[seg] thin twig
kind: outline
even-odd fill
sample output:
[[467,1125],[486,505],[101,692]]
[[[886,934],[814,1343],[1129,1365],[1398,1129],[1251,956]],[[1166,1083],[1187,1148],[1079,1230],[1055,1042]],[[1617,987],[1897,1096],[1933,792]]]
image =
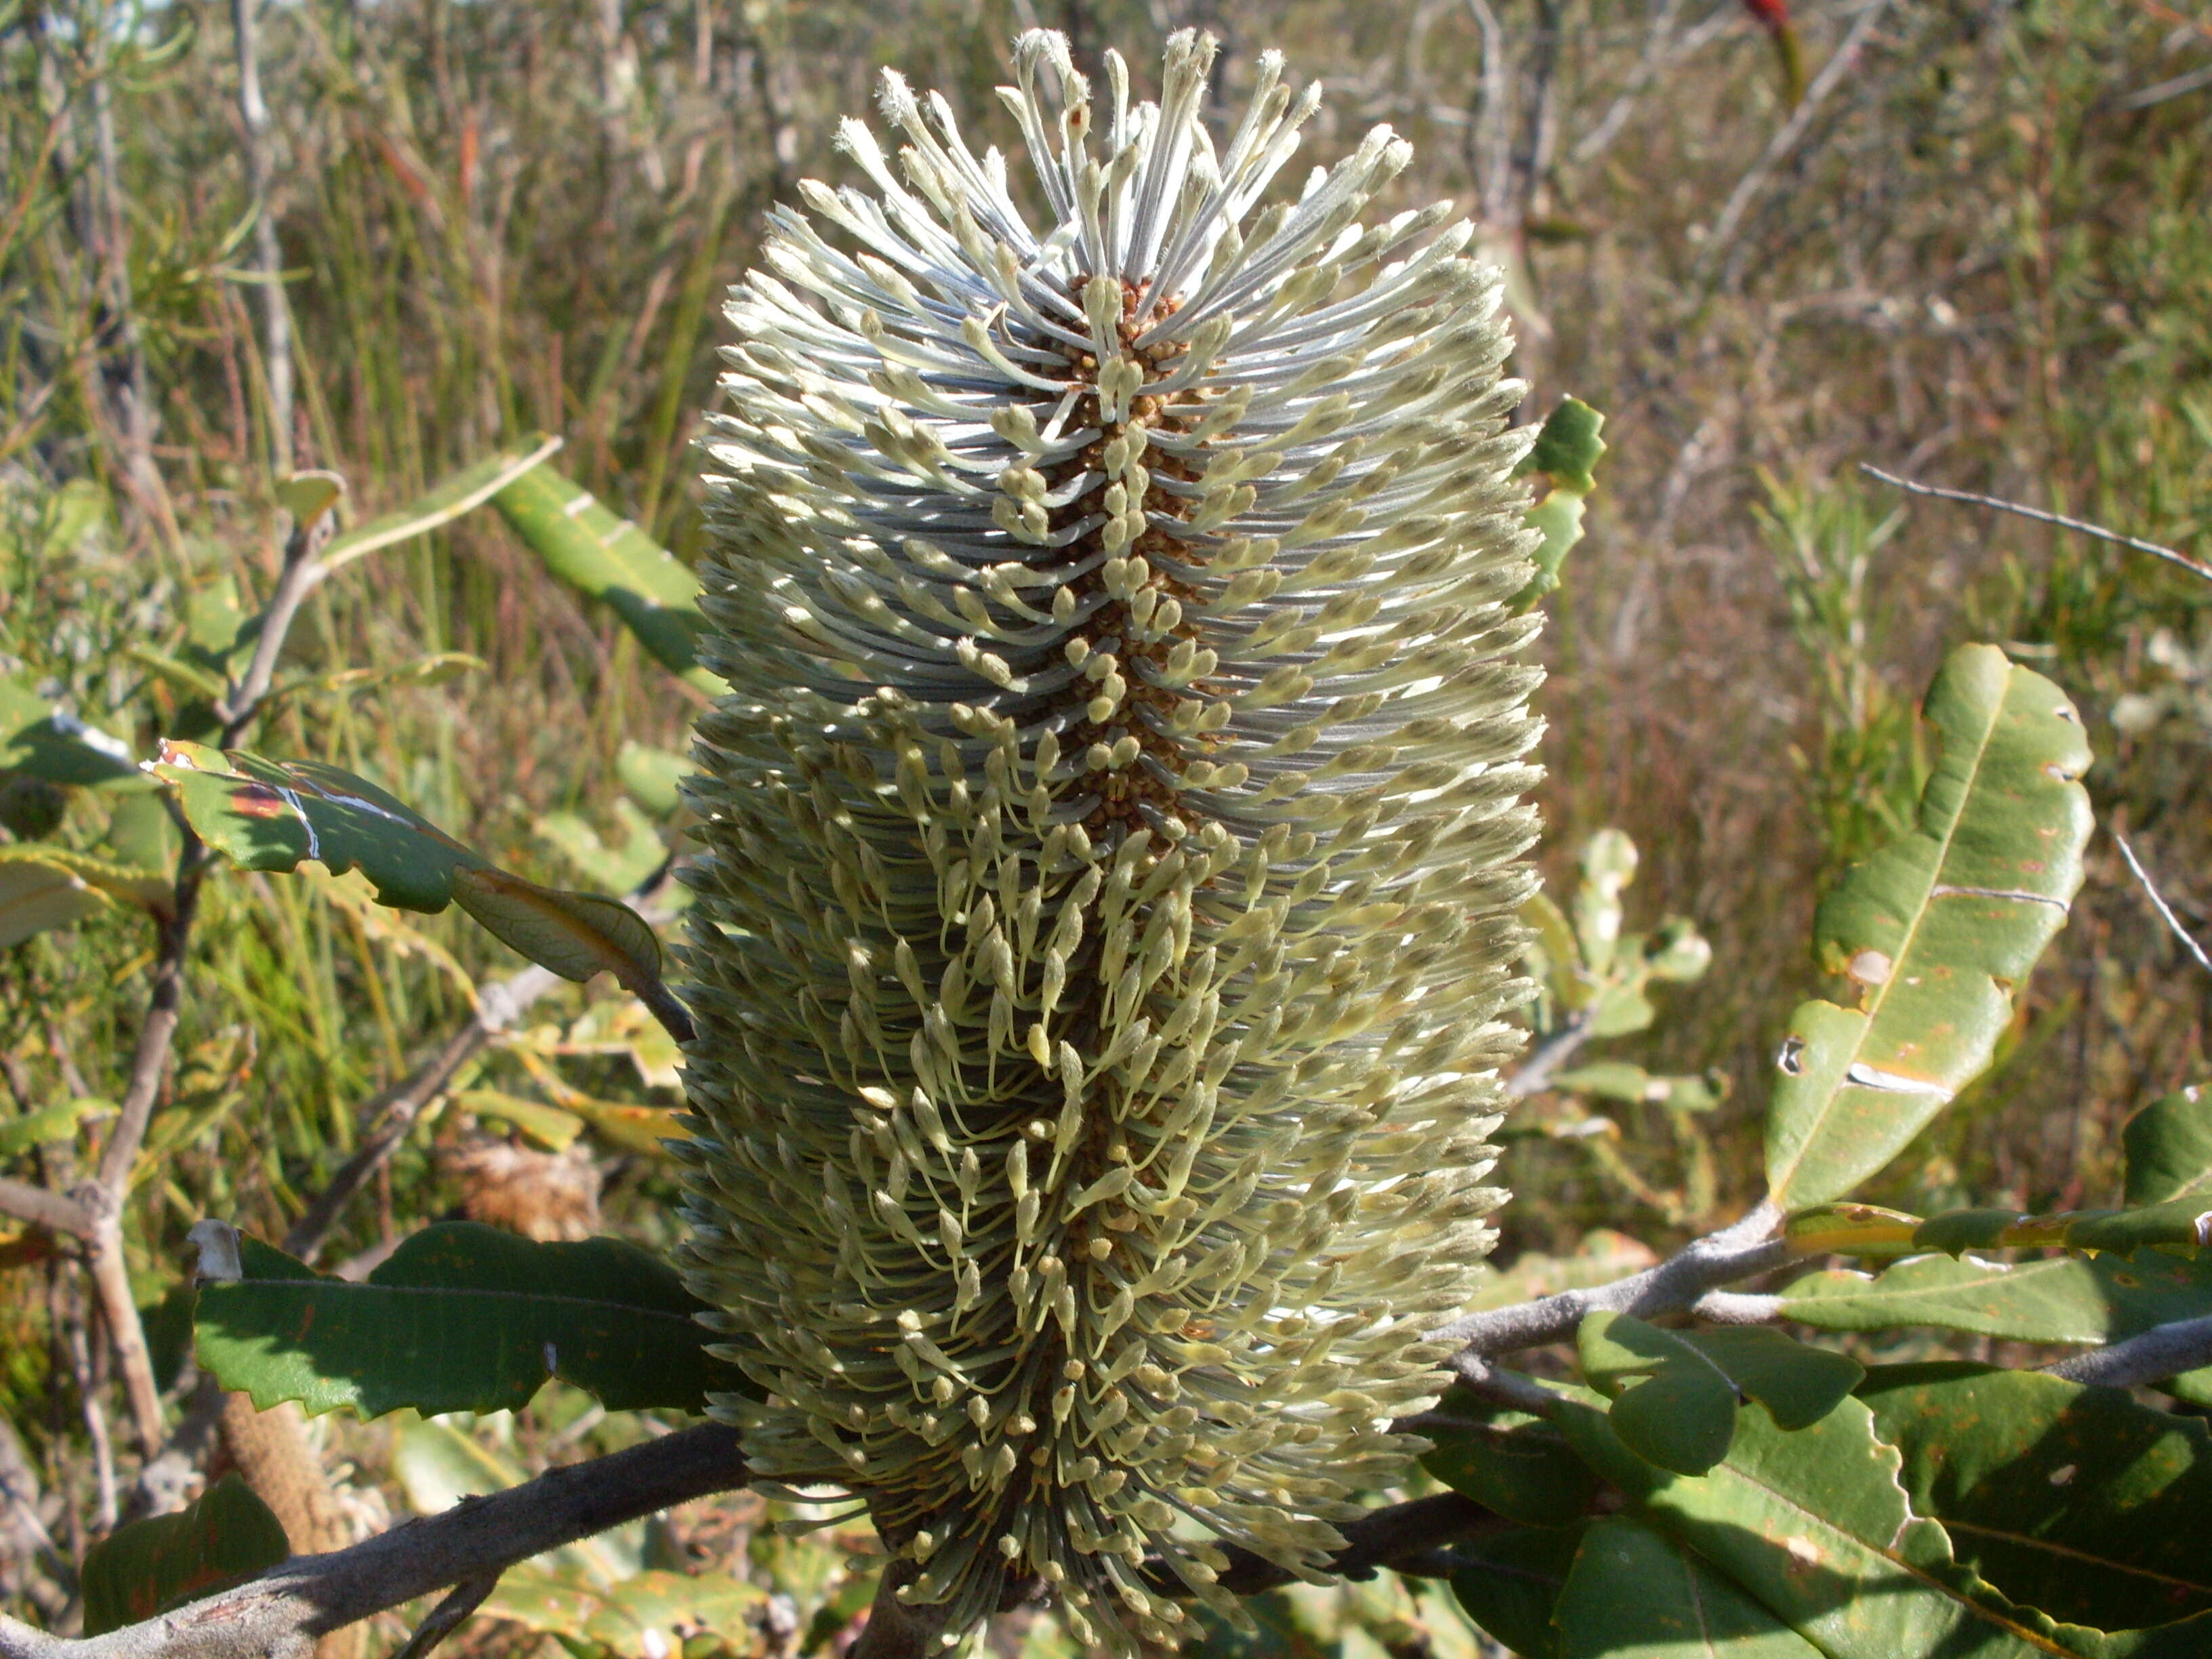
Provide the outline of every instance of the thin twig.
[[2062,1359],[2041,1369],[2046,1372],[2080,1383],[2127,1388],[2170,1378],[2181,1373],[2212,1364],[2212,1316],[2157,1326],[2124,1341]]
[[392,1659],[424,1659],[443,1639],[476,1611],[498,1585],[499,1574],[490,1573],[458,1585],[441,1600],[400,1649],[392,1656]]
[[1875,478],[1913,494],[1987,507],[2087,535],[2159,557],[2208,580],[2212,580],[2212,566],[2204,565],[2170,547],[2113,531],[2089,522],[1988,495],[1929,484],[1890,473],[1863,461],[1859,470]]
[[1609,147],[1634,110],[1649,83],[1668,58],[1673,42],[1673,29],[1682,0],[1665,0],[1650,30],[1644,48],[1622,89],[1600,121],[1570,150],[1569,160],[1578,167],[1594,161]]
[[1593,1010],[1581,1010],[1539,1041],[1525,1062],[1505,1081],[1504,1089],[1509,1098],[1525,1098],[1544,1091],[1551,1086],[1553,1077],[1591,1040],[1595,1033],[1595,1017]]
[[1827,97],[1850,72],[1868,37],[1888,10],[1892,0],[1872,0],[1810,85],[1790,118],[1777,131],[1729,195],[1714,224],[1698,262],[1698,280],[1701,285],[1719,271],[1734,252],[1734,244],[1746,215],[1771,176],[1800,144]]
[[2201,967],[2212,975],[2212,957],[2184,927],[2136,854],[2126,837],[2115,830],[2112,836],[2136,879],[2163,921]]
[[[562,981],[549,969],[534,963],[513,975],[477,990],[475,1015],[437,1053],[398,1085],[371,1099],[361,1115],[368,1127],[362,1143],[288,1232],[281,1248],[301,1261],[312,1262],[335,1230],[345,1207],[397,1152],[422,1112],[447,1088],[454,1076],[501,1033],[516,1025],[537,1001]],[[659,927],[674,913],[655,899],[665,896],[676,867],[671,858],[625,896],[651,927]]]
[[1645,1316],[1687,1310],[1710,1291],[1772,1270],[1790,1260],[1796,1252],[1787,1241],[1772,1237],[1780,1212],[1765,1200],[1734,1224],[1690,1243],[1675,1255],[1650,1269],[1606,1285],[1565,1291],[1527,1303],[1474,1313],[1431,1333],[1432,1340],[1461,1342],[1465,1356],[1483,1358],[1571,1338],[1586,1314],[1601,1309]]
[[289,315],[282,281],[281,248],[270,201],[272,167],[270,143],[270,114],[263,96],[259,71],[258,29],[259,0],[233,0],[232,9],[239,71],[239,104],[249,191],[254,213],[254,262],[258,275],[264,334],[263,354],[269,404],[271,471],[281,480],[293,471],[292,428],[294,395],[294,369]]
[[402,1146],[420,1115],[447,1087],[453,1077],[538,999],[560,981],[550,971],[535,964],[479,994],[477,1012],[437,1053],[396,1087],[371,1100],[366,1115],[374,1126],[361,1145],[286,1234],[282,1249],[301,1261],[312,1261],[334,1231],[346,1206]]
[[0,1176],[0,1213],[58,1233],[78,1237],[88,1237],[94,1224],[90,1212],[72,1198],[12,1178]]

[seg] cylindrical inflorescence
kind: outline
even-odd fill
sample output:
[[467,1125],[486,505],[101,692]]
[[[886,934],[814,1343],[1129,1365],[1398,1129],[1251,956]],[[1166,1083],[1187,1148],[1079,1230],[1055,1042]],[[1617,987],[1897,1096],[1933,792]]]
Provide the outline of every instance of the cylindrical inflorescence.
[[1441,1352],[1422,1336],[1468,1298],[1501,1193],[1487,1186],[1527,869],[1535,669],[1513,659],[1537,624],[1512,604],[1530,575],[1507,351],[1494,274],[1459,256],[1471,233],[1443,207],[1360,222],[1409,150],[1383,129],[1289,200],[1261,205],[1316,99],[1291,97],[1270,53],[1242,122],[1218,149],[1200,118],[1213,43],[1186,33],[1169,43],[1159,104],[1133,103],[1117,58],[1098,104],[1056,34],[1029,33],[1010,89],[1043,228],[1018,207],[1006,156],[968,148],[946,104],[887,76],[882,106],[906,143],[894,162],[858,122],[842,138],[874,191],[809,185],[732,302],[727,412],[712,419],[707,661],[733,689],[698,725],[702,855],[690,927],[690,1273],[766,1401],[724,1402],[763,1480],[860,1495],[957,1642],[1018,1581],[1043,1580],[1078,1638],[1110,1653],[1178,1637],[1190,1596],[1237,1614],[1217,1583],[1227,1540],[1310,1576],[1340,1541],[1334,1526],[1420,1444],[1389,1426],[1437,1395]]

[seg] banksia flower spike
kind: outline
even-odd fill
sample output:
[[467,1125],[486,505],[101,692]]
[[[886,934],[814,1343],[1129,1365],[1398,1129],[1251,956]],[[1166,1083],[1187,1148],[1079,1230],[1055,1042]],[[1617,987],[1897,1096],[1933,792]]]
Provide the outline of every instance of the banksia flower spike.
[[882,105],[906,145],[894,162],[859,122],[841,136],[874,191],[808,185],[733,302],[727,413],[713,419],[707,660],[733,690],[698,726],[704,846],[692,926],[690,1273],[766,1401],[727,1402],[758,1478],[863,1498],[954,1645],[1018,1581],[1042,1579],[1078,1638],[1113,1654],[1181,1634],[1186,1595],[1238,1615],[1217,1583],[1229,1541],[1310,1577],[1341,1541],[1333,1525],[1420,1446],[1389,1426],[1440,1390],[1433,1329],[1469,1297],[1500,1193],[1486,1186],[1526,869],[1534,669],[1511,660],[1537,625],[1511,605],[1531,573],[1513,465],[1524,453],[1494,276],[1459,256],[1471,233],[1443,206],[1362,226],[1361,210],[1410,155],[1385,128],[1291,199],[1261,206],[1317,100],[1291,95],[1271,53],[1241,125],[1218,150],[1200,118],[1213,44],[1188,33],[1170,41],[1159,105],[1133,104],[1117,58],[1099,104],[1057,34],[1030,33],[1007,91],[1047,223],[1025,217],[1004,155],[969,149],[947,105],[886,75]]

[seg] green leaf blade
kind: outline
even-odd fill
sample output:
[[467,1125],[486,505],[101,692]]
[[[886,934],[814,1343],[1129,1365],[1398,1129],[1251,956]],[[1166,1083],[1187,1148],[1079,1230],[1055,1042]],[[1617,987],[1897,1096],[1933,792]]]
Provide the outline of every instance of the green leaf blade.
[[2154,1626],[2212,1612],[2212,1570],[2202,1547],[2203,1516],[2212,1510],[2212,1425],[2142,1407],[2120,1390],[2088,1388],[2045,1374],[1951,1363],[1882,1369],[1862,1391],[1881,1437],[1900,1449],[1903,1482],[1915,1513],[1936,1518],[1953,1536],[1960,1559],[2009,1596],[2068,1621],[2109,1630]]
[[1560,1659],[1710,1659],[1723,1651],[1729,1659],[1820,1659],[1820,1650],[1698,1556],[1657,1529],[1635,1518],[1616,1517],[1590,1527],[1575,1558],[1554,1615]]
[[706,1354],[707,1333],[695,1320],[705,1306],[690,1296],[672,1268],[636,1247],[610,1238],[544,1245],[473,1223],[441,1223],[416,1233],[362,1285],[318,1275],[265,1247],[241,1254],[246,1278],[204,1285],[196,1320],[200,1360],[227,1388],[246,1391],[261,1409],[290,1398],[314,1415],[345,1406],[367,1419],[408,1407],[425,1413],[518,1409],[553,1376],[591,1392],[610,1408],[704,1410],[710,1392],[752,1392],[737,1368]]
[[2129,1119],[2122,1134],[2125,1159],[2125,1201],[2130,1206],[2144,1206],[2189,1197],[2212,1197],[2212,1086],[2200,1085],[2178,1091],[2148,1105]]
[[1767,1178],[1777,1201],[1792,1209],[1837,1198],[1887,1163],[1986,1066],[2019,986],[2062,925],[2082,878],[2081,854],[2093,823],[2087,794],[2077,781],[2091,757],[2078,716],[2057,687],[1984,645],[1954,651],[1930,690],[1926,713],[1942,736],[1942,754],[1923,795],[1917,831],[1852,871],[1820,906],[1815,926],[1816,953],[1830,970],[1849,972],[1867,991],[1861,1009],[1808,1001],[1794,1014],[1767,1123]]
[[128,1524],[89,1550],[82,1577],[85,1636],[98,1636],[147,1620],[170,1607],[242,1581],[286,1560],[292,1553],[281,1522],[239,1475],[233,1473],[177,1514],[151,1517]]
[[711,696],[726,690],[726,684],[697,663],[697,640],[707,626],[696,603],[701,584],[692,572],[630,522],[618,518],[580,486],[549,467],[540,466],[512,480],[491,499],[508,524],[559,580],[611,607],[651,654],[672,672]]

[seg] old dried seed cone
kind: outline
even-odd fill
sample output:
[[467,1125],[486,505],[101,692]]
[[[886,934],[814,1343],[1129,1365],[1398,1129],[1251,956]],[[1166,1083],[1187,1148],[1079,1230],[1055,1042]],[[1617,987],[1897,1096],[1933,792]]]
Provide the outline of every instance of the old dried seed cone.
[[1492,274],[1459,257],[1470,232],[1441,207],[1363,226],[1361,210],[1409,158],[1386,129],[1290,199],[1260,206],[1316,100],[1292,97],[1268,55],[1243,122],[1218,150],[1199,118],[1213,46],[1186,33],[1169,44],[1160,105],[1132,104],[1118,58],[1098,104],[1056,34],[1023,37],[1010,106],[1036,177],[1017,192],[1000,151],[971,152],[946,105],[886,76],[882,106],[908,146],[893,162],[858,122],[842,138],[874,191],[808,185],[730,307],[729,412],[713,420],[708,661],[734,689],[698,726],[705,846],[692,927],[692,1282],[714,1302],[766,1403],[727,1402],[758,1476],[786,1488],[854,1492],[919,1574],[906,1596],[941,1606],[951,1646],[1019,1579],[1042,1577],[1079,1639],[1115,1654],[1178,1637],[1189,1617],[1163,1581],[1221,1605],[1222,1540],[1310,1574],[1340,1540],[1333,1526],[1419,1446],[1388,1427],[1439,1390],[1431,1330],[1468,1297],[1500,1192],[1486,1187],[1525,868],[1535,670],[1511,660],[1537,625],[1510,605],[1530,573],[1512,465],[1525,451]]

